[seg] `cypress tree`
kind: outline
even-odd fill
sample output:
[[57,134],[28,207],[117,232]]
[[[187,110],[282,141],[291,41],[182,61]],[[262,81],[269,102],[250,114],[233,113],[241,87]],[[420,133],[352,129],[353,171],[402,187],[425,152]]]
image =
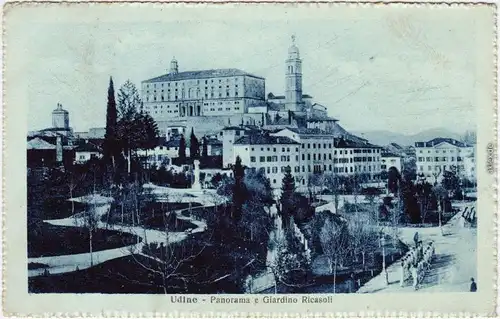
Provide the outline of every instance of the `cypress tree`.
[[181,162],[184,163],[186,159],[186,143],[183,135],[181,135],[179,143],[179,147],[178,156],[179,157]]
[[203,159],[207,159],[208,157],[208,139],[204,136],[202,140],[203,141],[202,154],[203,155],[201,155]]
[[194,133],[194,128],[192,128],[190,138],[190,157],[193,159],[198,159],[199,157],[199,142]]
[[245,174],[244,169],[241,162],[241,159],[238,155],[236,158],[236,162],[233,168],[234,180],[232,199],[231,215],[234,219],[238,221],[241,217],[242,213],[243,204],[245,200],[246,188],[245,189],[244,178]]
[[293,214],[294,206],[295,184],[294,178],[291,173],[291,167],[287,166],[285,170],[285,174],[282,181],[282,189],[281,187],[282,192],[280,200],[281,206],[281,212],[285,225],[289,225],[289,223]]
[[104,155],[107,160],[111,159],[114,169],[115,165],[116,156],[119,154],[119,150],[117,146],[117,111],[115,97],[113,80],[110,76],[108,91],[107,105],[106,118],[106,123],[105,140],[103,145],[103,149]]

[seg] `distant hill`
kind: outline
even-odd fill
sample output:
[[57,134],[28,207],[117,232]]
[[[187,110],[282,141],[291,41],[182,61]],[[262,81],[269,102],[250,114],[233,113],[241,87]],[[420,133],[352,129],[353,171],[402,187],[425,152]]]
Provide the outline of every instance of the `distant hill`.
[[352,133],[359,136],[369,140],[369,142],[378,145],[383,146],[387,145],[391,143],[396,143],[402,146],[407,146],[414,145],[415,142],[420,141],[427,141],[437,137],[454,138],[452,139],[462,140],[462,135],[449,131],[445,129],[439,129],[437,128],[423,131],[419,133],[412,135],[407,135],[389,131],[382,131],[384,130],[374,131],[354,132]]

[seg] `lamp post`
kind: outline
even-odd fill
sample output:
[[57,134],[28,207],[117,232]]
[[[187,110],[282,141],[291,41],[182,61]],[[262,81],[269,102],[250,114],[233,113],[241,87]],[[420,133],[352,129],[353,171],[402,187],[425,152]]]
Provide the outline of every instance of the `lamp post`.
[[381,231],[380,234],[381,238],[382,256],[382,272],[384,276],[385,280],[385,285],[388,285],[389,283],[388,278],[388,274],[386,266],[385,251],[385,237],[383,231]]

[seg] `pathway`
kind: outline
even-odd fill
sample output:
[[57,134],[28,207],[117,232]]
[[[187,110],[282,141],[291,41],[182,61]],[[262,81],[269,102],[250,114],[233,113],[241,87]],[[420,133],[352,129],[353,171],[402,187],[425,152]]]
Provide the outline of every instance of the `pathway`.
[[[463,224],[460,210],[447,224],[443,226],[443,236],[439,227],[419,228],[405,227],[400,229],[400,238],[404,243],[412,244],[414,233],[418,231],[420,238],[425,242],[430,240],[434,241],[436,251],[432,263],[431,268],[425,276],[421,285],[418,291],[433,292],[459,292],[468,291],[471,277],[476,278],[477,256],[476,252],[477,242],[477,228],[472,228],[464,227]],[[404,287],[400,287],[400,263],[396,262],[387,268],[389,281],[389,285],[385,285],[385,280],[383,274],[380,274],[369,281],[359,289],[358,293],[393,292],[410,292],[414,291],[411,283],[407,283]],[[458,206],[470,205],[470,203],[453,205]]]
[[[100,221],[101,217],[107,213],[110,208],[109,200],[102,196],[91,198],[90,202],[100,203],[96,208],[96,214],[99,221],[97,225],[97,229],[102,229],[115,230],[137,235],[143,239],[140,243],[118,248],[98,251],[92,253],[93,264],[91,266],[91,253],[86,253],[32,258],[28,258],[28,263],[38,263],[48,265],[43,268],[28,270],[28,277],[43,275],[46,269],[52,274],[58,273],[62,273],[85,269],[110,260],[127,256],[136,253],[142,254],[142,249],[145,244],[154,242],[167,244],[178,242],[183,240],[191,234],[205,231],[207,227],[206,223],[202,220],[198,220],[187,216],[182,215],[183,210],[188,212],[189,208],[181,209],[174,211],[178,218],[188,221],[197,226],[188,232],[173,232],[161,231],[153,229],[146,229],[142,227],[110,224],[110,225]],[[78,218],[74,216],[63,219],[53,220],[45,220],[45,222],[55,225],[61,226],[82,227],[83,221],[80,213]],[[74,198],[75,201],[89,202],[88,197],[83,198]]]

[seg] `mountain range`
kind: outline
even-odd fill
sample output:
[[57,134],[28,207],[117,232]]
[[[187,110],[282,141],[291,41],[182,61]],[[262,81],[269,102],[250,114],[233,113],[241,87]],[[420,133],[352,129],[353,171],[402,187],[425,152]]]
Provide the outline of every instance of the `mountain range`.
[[391,143],[396,143],[402,146],[410,146],[419,141],[428,141],[437,137],[450,138],[462,140],[462,135],[449,131],[450,130],[436,128],[423,131],[416,134],[411,135],[407,135],[390,131],[379,130],[371,131],[356,131],[352,133],[360,137],[367,139],[371,143],[378,145],[383,146],[387,145]]

